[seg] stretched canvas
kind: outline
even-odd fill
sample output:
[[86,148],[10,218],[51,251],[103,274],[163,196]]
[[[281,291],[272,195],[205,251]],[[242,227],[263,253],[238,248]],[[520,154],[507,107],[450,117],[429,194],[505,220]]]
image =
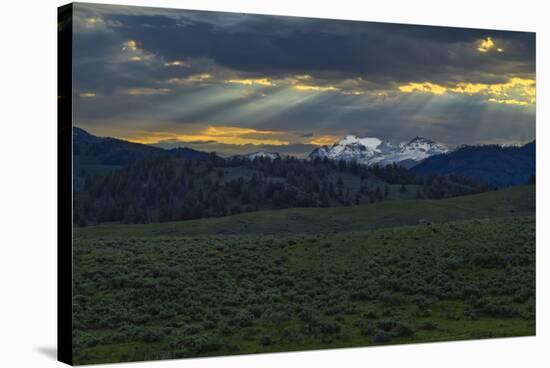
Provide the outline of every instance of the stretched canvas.
[[120,362],[535,335],[535,33],[217,12],[76,3],[59,8],[59,360],[74,365]]

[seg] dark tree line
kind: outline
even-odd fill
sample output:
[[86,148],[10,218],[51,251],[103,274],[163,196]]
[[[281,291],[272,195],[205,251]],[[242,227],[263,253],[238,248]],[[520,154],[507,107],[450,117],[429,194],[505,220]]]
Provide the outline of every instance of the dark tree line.
[[102,175],[87,175],[83,187],[76,195],[75,223],[83,225],[107,222],[142,223],[172,221],[224,216],[263,209],[277,209],[297,207],[320,207],[347,206],[377,202],[390,199],[388,185],[399,185],[399,193],[407,192],[407,185],[414,185],[418,188],[416,198],[436,199],[485,191],[492,188],[464,178],[435,176],[421,177],[397,165],[365,167],[354,162],[336,161],[318,159],[306,161],[290,157],[276,160],[261,158],[250,160],[243,158],[224,160],[213,154],[201,160],[187,160],[176,157],[162,157],[138,162]]

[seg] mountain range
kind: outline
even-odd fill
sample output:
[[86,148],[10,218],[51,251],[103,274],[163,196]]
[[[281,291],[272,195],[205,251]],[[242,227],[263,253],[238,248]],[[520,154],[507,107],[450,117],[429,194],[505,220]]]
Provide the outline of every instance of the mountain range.
[[[507,147],[495,145],[468,146],[464,145],[452,150],[442,144],[426,138],[418,136],[407,142],[396,144],[378,138],[347,135],[331,146],[325,146],[314,149],[305,160],[312,161],[316,158],[352,162],[368,166],[395,164],[409,169],[418,175],[458,175],[499,187],[515,185],[525,183],[535,174],[535,141],[520,147]],[[212,154],[185,147],[166,149],[130,142],[115,138],[97,137],[78,127],[73,127],[74,150],[79,169],[88,173],[102,173],[147,159],[166,157],[176,157],[188,160],[197,160],[208,159]],[[231,158],[252,160],[259,159],[282,159],[286,156],[276,152],[257,151],[248,154],[232,156]]]
[[88,156],[84,162],[80,162],[81,165],[89,164],[113,166],[122,166],[146,159],[168,156],[172,156],[187,159],[204,159],[209,157],[209,153],[191,149],[186,147],[180,147],[167,150],[152,146],[109,137],[97,137],[78,127],[73,127],[73,145],[76,155],[84,156]]
[[413,172],[422,175],[459,175],[470,178],[499,187],[509,186],[527,183],[535,175],[536,165],[536,145],[534,141],[519,147],[514,146],[506,147],[495,145],[473,146],[463,146],[452,152],[446,154],[431,156],[412,168]]
[[323,146],[312,151],[307,159],[326,158],[336,160],[355,161],[361,164],[370,165],[375,164],[382,165],[397,163],[405,167],[411,167],[423,160],[431,156],[442,154],[449,152],[448,148],[442,144],[426,138],[417,136],[408,142],[397,144],[371,137],[361,138],[354,135],[348,135],[331,146]]
[[253,160],[259,158],[274,160],[283,158],[284,156],[277,152],[276,152],[257,151],[259,152],[254,152],[246,154],[240,155],[235,155],[231,157],[234,158],[244,158],[249,160]]

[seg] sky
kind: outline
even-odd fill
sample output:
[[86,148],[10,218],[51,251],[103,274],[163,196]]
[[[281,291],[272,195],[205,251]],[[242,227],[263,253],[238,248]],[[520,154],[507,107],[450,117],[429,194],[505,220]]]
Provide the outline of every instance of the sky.
[[332,144],[344,135],[353,134],[401,142],[421,135],[452,147],[463,144],[522,144],[535,139],[535,33],[257,15],[76,3],[73,15],[73,66],[74,124],[96,135],[114,137],[168,148],[182,146],[227,155],[264,150],[281,152],[302,157],[318,146]]

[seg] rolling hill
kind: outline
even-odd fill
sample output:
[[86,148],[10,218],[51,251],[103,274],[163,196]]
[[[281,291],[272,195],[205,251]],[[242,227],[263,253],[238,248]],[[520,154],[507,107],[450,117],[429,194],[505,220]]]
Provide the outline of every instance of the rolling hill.
[[76,237],[101,236],[182,236],[204,234],[223,234],[227,235],[252,234],[267,234],[278,235],[296,233],[317,234],[347,231],[358,231],[407,225],[416,225],[423,220],[436,223],[477,218],[509,217],[535,215],[535,185],[524,185],[490,192],[441,200],[399,200],[359,206],[331,208],[298,208],[270,211],[265,211],[215,218],[141,225],[125,225],[111,224],[99,225],[86,228],[75,228]]
[[500,187],[509,186],[527,183],[531,176],[535,175],[536,163],[535,157],[536,153],[536,146],[534,141],[520,147],[505,147],[496,145],[474,146],[465,146],[449,153],[429,157],[411,169],[415,173],[422,175],[459,175]]
[[397,165],[367,167],[353,162],[322,160],[305,161],[290,157],[275,160],[260,157],[253,160],[246,158],[234,158],[227,160],[214,156],[204,160],[187,160],[169,156],[140,161],[106,173],[87,176],[77,193],[75,222],[83,226],[105,222],[142,223],[173,221],[222,216],[261,210],[300,207],[333,207],[358,205],[398,199],[438,199],[476,193],[491,190],[489,186],[457,177],[421,177]]
[[534,335],[535,331],[535,185],[526,185],[490,192],[435,201],[425,200],[391,201],[362,206],[331,208],[299,208],[177,222],[136,225],[107,224],[74,229],[74,256],[78,263],[74,273],[74,357],[77,364],[220,355],[422,342]]
[[75,170],[77,178],[81,179],[87,174],[106,173],[112,170],[142,161],[163,157],[176,157],[184,159],[207,159],[211,154],[184,147],[167,150],[152,146],[109,137],[97,137],[78,127],[73,127],[73,145]]

